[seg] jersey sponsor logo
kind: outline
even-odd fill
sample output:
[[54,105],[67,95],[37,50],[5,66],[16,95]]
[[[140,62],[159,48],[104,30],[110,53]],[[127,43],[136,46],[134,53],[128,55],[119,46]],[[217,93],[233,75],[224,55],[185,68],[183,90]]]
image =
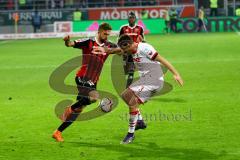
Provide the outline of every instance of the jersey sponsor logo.
[[140,62],[141,60],[141,58],[139,56],[138,58],[134,58],[132,59],[136,62]]
[[132,36],[137,36],[139,34],[135,33],[127,33],[127,35]]

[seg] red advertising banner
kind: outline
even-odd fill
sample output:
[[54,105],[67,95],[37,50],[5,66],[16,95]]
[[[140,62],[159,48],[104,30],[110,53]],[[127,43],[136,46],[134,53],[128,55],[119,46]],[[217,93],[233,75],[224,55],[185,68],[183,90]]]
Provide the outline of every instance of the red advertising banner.
[[[108,8],[104,8],[92,9],[88,10],[88,19],[91,20],[112,20],[127,19],[127,16],[129,12],[135,12],[135,13],[138,19],[139,18],[141,17],[141,12],[144,10],[148,12],[149,19],[150,18],[163,18],[165,13],[164,12],[171,6],[159,6],[155,7],[148,7],[144,8],[140,7],[130,8],[124,7],[126,8],[111,8],[113,9]],[[195,17],[195,6],[193,5],[184,5],[180,6],[177,6],[175,7],[181,18],[188,17]]]

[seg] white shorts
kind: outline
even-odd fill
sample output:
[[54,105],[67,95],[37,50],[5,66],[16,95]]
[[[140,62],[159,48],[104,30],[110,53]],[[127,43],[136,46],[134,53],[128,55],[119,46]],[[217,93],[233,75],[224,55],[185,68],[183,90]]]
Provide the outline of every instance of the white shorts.
[[143,75],[140,79],[129,86],[129,89],[137,96],[139,103],[143,103],[147,101],[152,95],[154,93],[160,91],[163,87],[164,83],[164,79],[161,75],[161,77],[157,76],[157,77],[153,75],[148,73],[148,74]]

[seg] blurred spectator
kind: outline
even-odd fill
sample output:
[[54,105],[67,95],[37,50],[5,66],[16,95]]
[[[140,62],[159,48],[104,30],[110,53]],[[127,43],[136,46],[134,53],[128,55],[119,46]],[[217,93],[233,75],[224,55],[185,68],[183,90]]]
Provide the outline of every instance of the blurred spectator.
[[172,31],[176,33],[178,31],[177,26],[178,19],[176,18],[178,18],[178,14],[175,8],[171,8],[170,13],[169,11],[170,21],[170,25],[171,31]]
[[210,16],[218,16],[218,0],[210,0]]
[[138,1],[136,0],[125,0],[125,6],[137,6],[138,5]]
[[[104,1],[92,0],[90,1],[88,1],[88,7],[93,8],[97,8],[104,7],[105,3],[102,2]],[[82,5],[82,2],[79,4]]]
[[19,4],[19,8],[22,9],[26,9],[26,0],[18,0]]
[[119,0],[119,2],[118,2],[120,6],[124,6],[125,0]]
[[73,21],[81,21],[82,17],[82,12],[78,9],[76,9],[73,13]]
[[240,16],[240,6],[238,6],[238,8],[236,10],[236,16]]
[[144,9],[141,11],[141,19],[148,19],[148,11]]
[[56,7],[55,0],[51,0],[49,1],[50,3],[50,8],[55,8]]
[[59,4],[60,8],[63,8],[64,6],[64,0],[60,0]]
[[39,0],[35,0],[34,2],[33,0],[34,6],[34,8],[37,9],[46,9],[47,8],[46,3],[46,1]]
[[74,1],[72,0],[65,0],[65,6],[68,8],[72,8],[74,5]]
[[8,0],[7,3],[7,9],[10,10],[14,9],[14,1],[12,0]]
[[169,33],[170,31],[170,19],[169,12],[170,12],[169,8],[166,8],[168,9],[163,11],[164,15],[165,22],[165,26],[164,31],[165,29],[166,33]]
[[202,6],[201,6],[198,12],[198,30],[196,31],[200,32],[204,26],[205,25],[204,22],[204,15],[205,15],[204,11],[204,7]]
[[35,34],[37,31],[40,31],[42,23],[42,18],[39,14],[37,10],[33,13],[32,18],[32,23],[34,31]]
[[152,6],[155,5],[156,5],[156,1],[154,0],[150,0],[148,3],[148,5]]
[[64,6],[64,0],[51,0],[51,8],[63,8]]

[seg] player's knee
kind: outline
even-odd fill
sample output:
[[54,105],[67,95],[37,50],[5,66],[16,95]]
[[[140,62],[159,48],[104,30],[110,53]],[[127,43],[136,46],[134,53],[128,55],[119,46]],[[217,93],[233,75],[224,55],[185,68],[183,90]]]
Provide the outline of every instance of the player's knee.
[[124,91],[121,95],[122,98],[129,107],[134,106],[138,103],[137,102],[134,94],[128,89]]
[[121,97],[127,104],[127,95],[126,91],[125,91],[121,93]]
[[90,101],[91,103],[95,103],[99,98],[99,93],[96,91],[91,91],[89,94]]
[[79,104],[77,108],[83,108],[83,106],[90,105],[91,103],[90,98],[87,96],[83,96],[78,99],[78,104]]

